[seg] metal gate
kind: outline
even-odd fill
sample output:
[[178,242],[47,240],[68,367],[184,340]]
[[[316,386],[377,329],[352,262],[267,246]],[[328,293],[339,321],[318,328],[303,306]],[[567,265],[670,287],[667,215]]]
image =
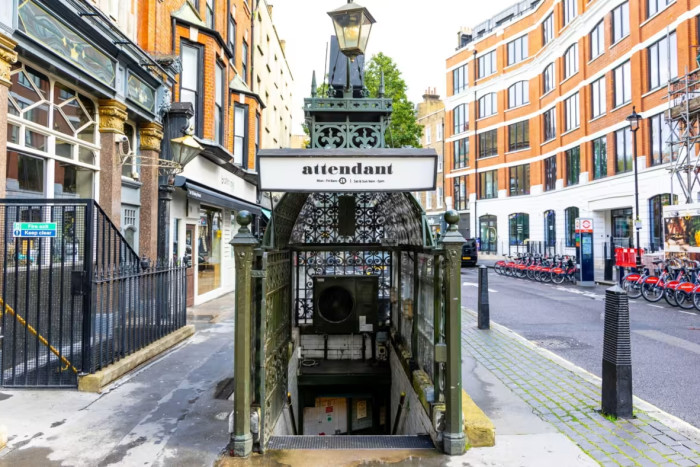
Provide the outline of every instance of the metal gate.
[[80,373],[92,373],[145,346],[185,324],[185,266],[150,264],[141,261],[109,218],[94,200],[59,199],[43,200],[0,199],[0,349],[0,387],[75,387]]

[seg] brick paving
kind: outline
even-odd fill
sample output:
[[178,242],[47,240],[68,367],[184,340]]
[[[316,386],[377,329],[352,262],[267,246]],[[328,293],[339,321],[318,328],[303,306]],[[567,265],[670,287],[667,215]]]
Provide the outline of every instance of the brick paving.
[[476,314],[466,309],[463,315],[463,349],[470,354],[483,366],[489,370],[510,389],[532,407],[533,412],[550,423],[580,446],[587,454],[602,465],[644,466],[651,465],[670,465],[693,466],[700,465],[700,441],[691,440],[660,422],[647,413],[635,407],[635,419],[611,421],[599,413],[601,393],[600,384],[595,384],[547,357],[545,353],[541,352],[496,327],[488,331],[479,331],[476,326]]

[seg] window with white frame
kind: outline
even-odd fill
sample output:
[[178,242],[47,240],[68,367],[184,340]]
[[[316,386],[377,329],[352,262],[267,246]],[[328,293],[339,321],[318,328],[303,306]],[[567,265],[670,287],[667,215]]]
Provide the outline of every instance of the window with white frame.
[[614,69],[613,75],[614,79],[614,106],[617,107],[625,104],[631,101],[631,67],[629,59],[628,61]]
[[427,210],[432,209],[432,199],[433,193],[431,192],[425,192],[425,209]]
[[507,62],[509,66],[517,63],[523,60],[528,57],[528,38],[526,34],[515,39],[507,44]]
[[668,5],[674,2],[676,0],[647,0],[647,19],[653,16],[657,13],[662,10]]
[[201,75],[200,71],[202,51],[201,46],[183,42],[182,40],[181,47],[181,55],[182,71],[180,74],[180,101],[192,103],[194,114],[190,120],[190,124],[194,129],[196,135],[201,136],[202,119],[200,113]]
[[542,24],[542,29],[543,45],[545,45],[551,41],[554,37],[554,30],[553,13],[550,13],[544,20]]
[[443,123],[441,122],[436,125],[436,141],[442,141],[443,137]]
[[563,0],[562,5],[563,3],[563,13],[564,25],[568,24],[576,17],[577,13],[577,0]]
[[565,131],[569,131],[579,127],[580,123],[579,100],[579,94],[578,92],[565,100]]
[[214,28],[215,24],[214,23],[214,16],[215,8],[214,4],[215,0],[206,0],[206,23],[209,28]]
[[614,44],[629,34],[629,2],[625,2],[614,9],[612,13],[612,43]]
[[591,60],[599,56],[603,53],[605,49],[604,32],[604,22],[602,19],[593,29],[590,34],[590,60]]
[[460,66],[453,70],[453,95],[459,94],[466,89],[468,85],[467,72],[467,64]]
[[575,43],[566,50],[564,58],[565,66],[564,75],[564,79],[567,79],[578,72],[579,65],[578,63],[579,59],[578,54],[578,43]]
[[248,106],[236,103],[234,106],[234,163],[245,167],[247,166],[248,144]]
[[605,113],[606,111],[606,91],[605,76],[604,76],[593,82],[590,86],[591,88],[591,112],[593,119]]
[[616,169],[616,173],[620,173],[627,172],[632,170],[633,163],[632,146],[633,148],[632,139],[634,134],[633,134],[628,126],[615,132],[615,149]]
[[667,84],[669,80],[678,76],[677,43],[676,32],[674,31],[648,47],[648,81],[650,90]]
[[490,75],[496,73],[496,50],[484,54],[477,59],[478,65],[478,71],[477,69],[478,78],[482,78]]
[[478,114],[479,118],[487,117],[493,115],[497,113],[497,97],[496,93],[490,93],[481,97],[478,101]]
[[429,126],[425,126],[425,136],[426,144],[431,144],[432,141],[431,136],[431,127]]
[[519,81],[512,85],[508,89],[508,107],[511,108],[517,107],[529,103],[529,85],[528,81]]
[[544,70],[543,75],[543,95],[553,90],[555,86],[555,76],[554,63],[549,63]]
[[224,98],[225,100],[224,91],[225,87],[224,83],[225,77],[225,69],[223,65],[217,61],[215,68],[215,105],[216,109],[214,113],[214,124],[215,142],[218,144],[223,144],[224,138]]
[[94,101],[73,87],[23,63],[18,63],[13,66],[10,76],[7,117],[6,194],[7,198],[26,198],[30,197],[53,198],[94,198],[94,182],[97,168],[97,154],[99,150],[99,142],[97,130],[97,107]]
[[443,205],[443,188],[441,187],[437,187],[436,194],[436,207],[440,209]]
[[454,126],[453,134],[458,134],[468,130],[469,129],[468,116],[468,108],[467,104],[458,104],[453,110],[453,128]]

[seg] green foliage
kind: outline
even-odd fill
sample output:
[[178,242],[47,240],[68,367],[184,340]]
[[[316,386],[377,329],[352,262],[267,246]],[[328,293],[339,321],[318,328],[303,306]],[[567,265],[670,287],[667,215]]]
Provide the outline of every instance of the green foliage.
[[385,97],[393,99],[393,111],[390,125],[386,137],[386,146],[391,148],[412,147],[420,147],[420,138],[422,134],[422,127],[417,124],[413,103],[408,100],[406,93],[406,84],[399,69],[391,58],[380,52],[372,57],[366,67],[364,81],[371,97],[378,97],[382,71],[384,73]]

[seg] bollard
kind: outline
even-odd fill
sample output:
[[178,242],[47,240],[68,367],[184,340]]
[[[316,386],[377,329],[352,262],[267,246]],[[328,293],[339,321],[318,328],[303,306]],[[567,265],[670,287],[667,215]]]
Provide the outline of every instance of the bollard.
[[478,271],[478,329],[490,329],[490,317],[488,287],[488,268],[484,265],[480,265]]
[[620,418],[633,418],[631,351],[629,308],[629,303],[627,293],[617,285],[606,290],[602,372],[602,412]]

